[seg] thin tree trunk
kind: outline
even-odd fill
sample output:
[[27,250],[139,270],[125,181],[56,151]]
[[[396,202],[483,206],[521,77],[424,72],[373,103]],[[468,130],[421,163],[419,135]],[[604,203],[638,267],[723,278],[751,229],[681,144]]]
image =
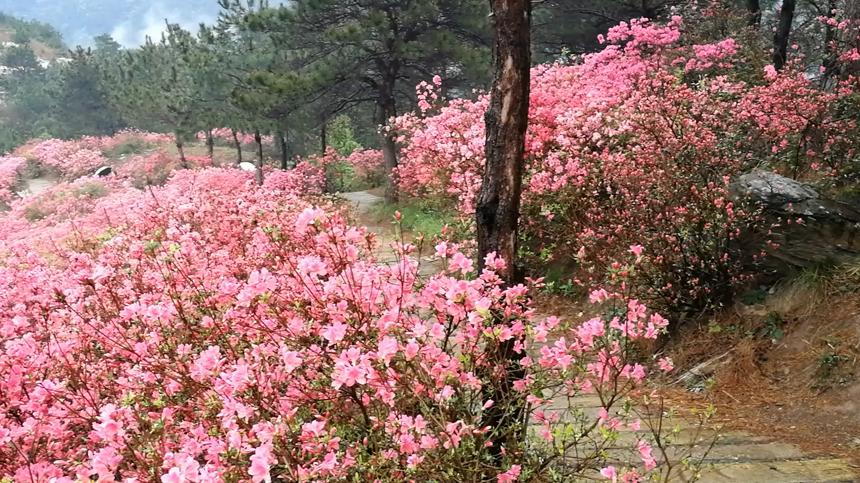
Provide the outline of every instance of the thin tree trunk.
[[[836,29],[828,23],[825,23],[824,48],[825,55],[822,64],[824,70],[821,82],[822,86],[827,86],[832,78],[838,74],[838,49],[836,45],[837,38],[836,33]],[[828,12],[832,12],[836,7],[836,0],[828,0]]]
[[277,131],[276,134],[277,140],[279,144],[280,160],[280,169],[285,170],[289,169],[289,159],[288,148],[286,139],[286,135],[284,131]]
[[326,153],[327,147],[327,120],[324,119],[320,127],[320,142],[321,150],[320,152],[323,157]]
[[[530,75],[530,36],[531,0],[489,0],[494,18],[495,39],[493,56],[495,71],[489,109],[485,114],[486,132],[485,152],[486,162],[481,189],[478,195],[476,213],[479,272],[484,268],[486,255],[493,253],[506,261],[506,267],[498,275],[508,284],[516,284],[522,277],[516,261],[519,216],[524,166],[525,138],[528,122]],[[498,461],[501,456],[501,445],[513,448],[521,436],[516,430],[524,410],[513,391],[513,382],[524,374],[514,350],[514,341],[510,340],[489,348],[491,361],[505,369],[503,374],[493,374],[492,380],[497,382],[485,389],[485,398],[496,402],[488,409],[483,425],[491,427],[492,452]]]
[[177,148],[180,159],[181,167],[186,170],[189,167],[187,159],[185,155],[184,148],[184,143],[181,136],[179,132],[175,132],[174,135],[176,148]]
[[211,128],[206,131],[206,142],[208,155],[210,159],[214,161],[214,139]]
[[237,151],[238,158],[237,161],[237,165],[243,163],[243,156],[241,144],[238,138],[237,130],[231,128],[231,132]]
[[787,61],[788,44],[793,20],[796,0],[783,0],[779,15],[779,19],[776,31],[774,36],[773,51],[773,65],[778,70],[782,69]]
[[255,173],[255,177],[257,185],[262,186],[264,181],[263,176],[263,153],[262,138],[259,129],[255,129],[254,135],[257,151],[255,166],[256,168]]
[[747,16],[747,22],[748,26],[758,28],[760,25],[761,17],[761,13],[760,0],[746,0]]

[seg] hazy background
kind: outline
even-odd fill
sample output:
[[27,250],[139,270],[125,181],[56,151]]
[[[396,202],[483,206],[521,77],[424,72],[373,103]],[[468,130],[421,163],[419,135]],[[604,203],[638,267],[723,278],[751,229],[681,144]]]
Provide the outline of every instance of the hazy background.
[[196,25],[202,22],[212,22],[217,16],[219,9],[217,0],[53,0],[0,0],[0,11],[17,17],[49,23],[60,31],[67,45],[90,45],[95,36],[107,33],[124,46],[133,46],[141,44],[147,34],[157,39],[164,27],[164,18],[169,18],[172,23],[177,23],[192,31],[196,31]]

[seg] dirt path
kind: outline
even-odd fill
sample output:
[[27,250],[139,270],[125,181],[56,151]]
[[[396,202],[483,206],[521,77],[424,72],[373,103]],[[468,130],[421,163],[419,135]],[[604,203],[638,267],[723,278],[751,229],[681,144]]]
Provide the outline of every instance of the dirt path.
[[[397,234],[392,223],[380,223],[373,213],[373,207],[384,202],[382,197],[367,191],[341,193],[339,196],[352,205],[357,223],[365,227],[371,232],[375,233],[378,238],[378,243],[374,254],[379,262],[389,264],[395,263],[397,258],[389,243],[397,240]],[[419,258],[420,263],[419,274],[426,276],[431,275],[439,270],[440,266],[439,261],[427,256],[427,247],[424,247],[424,251]],[[404,238],[409,242],[413,236],[409,233],[404,233]]]
[[26,179],[24,182],[24,189],[18,192],[18,196],[24,197],[37,195],[57,184],[55,179],[47,177],[38,177],[36,178]]
[[[682,450],[691,444],[697,445],[693,451],[693,455],[701,455],[716,436],[716,443],[706,457],[700,481],[707,483],[739,482],[748,483],[814,483],[860,482],[860,468],[843,459],[805,454],[797,446],[781,441],[776,437],[756,435],[743,431],[724,430],[716,423],[712,423],[698,432],[690,422],[678,421],[683,428],[676,438],[677,449]],[[380,243],[377,255],[382,263],[392,263],[393,256],[386,242],[393,240],[394,233],[391,225],[383,226],[371,216],[373,206],[382,202],[382,198],[366,191],[342,193],[341,197],[353,205],[359,221],[367,226],[369,230],[379,235]],[[574,400],[575,404],[587,410],[597,411],[598,405],[594,397],[583,396]],[[630,430],[620,436],[618,444],[633,444],[636,434]],[[434,273],[434,266],[422,262],[422,274],[428,275]],[[673,481],[686,481],[681,477],[676,477]]]

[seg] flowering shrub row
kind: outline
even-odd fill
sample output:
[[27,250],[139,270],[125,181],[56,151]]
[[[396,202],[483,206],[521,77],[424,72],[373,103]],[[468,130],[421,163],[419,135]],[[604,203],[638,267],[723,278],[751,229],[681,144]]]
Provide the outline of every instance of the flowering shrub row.
[[[686,44],[682,19],[677,16],[664,26],[640,20],[619,24],[600,39],[607,47],[570,64],[541,65],[533,68],[523,215],[527,245],[533,260],[575,264],[582,283],[592,286],[600,281],[610,263],[635,242],[647,248],[650,269],[640,272],[647,294],[677,308],[719,302],[732,283],[742,278],[732,246],[739,232],[757,219],[754,212],[729,200],[727,185],[733,176],[760,164],[797,176],[808,174],[835,180],[846,174],[854,155],[856,123],[840,114],[840,106],[853,92],[846,83],[831,91],[822,91],[800,71],[790,69],[778,74],[771,68],[745,80],[733,66],[740,48],[732,38],[709,44]],[[483,169],[484,119],[487,95],[433,107],[432,85],[419,86],[423,112],[402,116],[395,121],[404,151],[398,173],[402,189],[413,194],[451,198],[464,216],[471,219]]]
[[89,175],[102,166],[113,164],[112,160],[108,159],[105,154],[121,146],[132,142],[155,145],[169,142],[172,138],[168,135],[127,130],[113,136],[95,137],[85,137],[75,140],[65,140],[53,139],[32,141],[17,149],[14,155],[35,161],[45,168],[68,180],[73,180],[79,177]]
[[[537,319],[530,308],[527,286],[503,287],[494,273],[505,262],[490,255],[485,272],[475,274],[473,262],[447,242],[435,247],[445,271],[421,280],[411,245],[393,245],[399,257],[393,265],[374,262],[374,234],[348,225],[332,206],[314,206],[296,194],[305,187],[270,178],[271,186],[255,187],[249,175],[233,168],[177,171],[164,185],[139,190],[115,180],[84,178],[62,189],[104,190],[76,209],[65,198],[54,217],[13,224],[21,231],[45,229],[49,222],[66,233],[34,250],[25,236],[3,237],[0,287],[0,476],[19,481],[214,481],[455,479],[493,478],[501,482],[598,474],[633,482],[661,469],[656,443],[628,400],[642,390],[649,366],[635,357],[637,346],[665,330],[666,320],[620,294],[600,290],[592,297],[606,312],[579,326],[556,318]],[[529,415],[512,431],[530,436],[513,438],[485,424],[486,413],[501,403]],[[592,394],[600,407],[593,414],[558,402],[580,394]],[[488,400],[488,388],[508,378],[515,389],[511,401]],[[635,448],[607,453],[622,429],[633,431]],[[490,356],[500,344],[513,341],[516,355],[509,366]],[[490,450],[492,441],[505,442],[500,469]],[[561,456],[575,448],[581,458],[575,467]]]

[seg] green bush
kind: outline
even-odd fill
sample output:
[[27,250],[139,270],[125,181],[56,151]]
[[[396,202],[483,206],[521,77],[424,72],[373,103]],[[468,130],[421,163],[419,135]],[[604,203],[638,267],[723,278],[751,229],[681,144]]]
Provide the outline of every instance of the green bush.
[[130,137],[129,139],[119,144],[112,148],[105,150],[103,154],[108,158],[115,159],[125,156],[132,155],[141,154],[153,148],[155,146],[148,142],[138,138]]

